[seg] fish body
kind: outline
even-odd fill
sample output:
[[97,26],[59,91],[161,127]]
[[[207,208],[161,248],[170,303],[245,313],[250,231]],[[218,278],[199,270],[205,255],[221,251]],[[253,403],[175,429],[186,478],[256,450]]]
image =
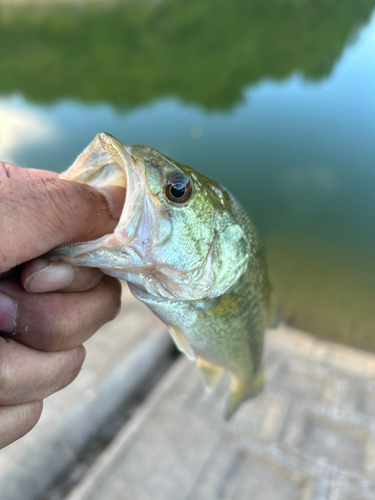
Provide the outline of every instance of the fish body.
[[160,319],[166,323],[178,348],[197,363],[208,388],[213,388],[225,368],[231,375],[231,386],[226,415],[230,417],[242,401],[258,393],[263,386],[262,355],[265,326],[273,322],[274,311],[272,294],[268,279],[263,249],[254,225],[238,201],[220,185],[188,167],[175,162],[152,148],[124,145],[109,134],[100,133],[61,177],[100,187],[115,185],[126,189],[125,203],[118,225],[113,233],[93,241],[59,247],[49,254],[49,259],[81,266],[97,267],[107,274],[126,280],[132,293],[151,308]]

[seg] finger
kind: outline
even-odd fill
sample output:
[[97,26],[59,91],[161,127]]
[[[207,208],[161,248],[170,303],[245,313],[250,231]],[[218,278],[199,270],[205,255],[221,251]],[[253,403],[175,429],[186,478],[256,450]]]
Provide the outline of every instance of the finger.
[[7,237],[2,237],[0,252],[0,273],[5,272],[19,264],[35,258],[45,253],[59,245],[72,242],[92,240],[112,232],[116,226],[121,212],[125,197],[125,190],[117,187],[106,189],[105,194],[107,198],[97,190],[87,185],[71,181],[50,178],[48,179],[8,179],[0,180],[0,232]]
[[59,290],[64,292],[85,291],[95,287],[103,278],[103,274],[99,269],[89,268],[73,267],[67,264],[53,263],[43,259],[36,259],[25,264],[22,271],[21,278],[21,282],[28,293],[45,293]]
[[0,337],[0,405],[15,405],[39,401],[65,387],[75,379],[81,369],[85,356],[85,349],[81,346],[72,349],[56,352],[44,352],[33,349],[17,342],[12,338]]
[[42,400],[38,402],[11,406],[6,406],[0,407],[0,420],[1,424],[0,431],[0,449],[5,447],[22,437],[34,427],[38,421],[42,412],[43,405]]
[[121,302],[121,285],[117,279],[105,276],[101,282],[94,288],[85,292],[33,294],[28,293],[18,284],[10,280],[0,282],[0,331],[8,334],[12,334],[12,338],[28,346],[45,351],[54,351],[68,349],[81,344],[97,331],[101,326],[115,317],[119,311]]
[[8,179],[12,178],[19,179],[47,178],[59,178],[59,173],[44,170],[23,168],[9,163],[4,162],[0,162],[0,179]]

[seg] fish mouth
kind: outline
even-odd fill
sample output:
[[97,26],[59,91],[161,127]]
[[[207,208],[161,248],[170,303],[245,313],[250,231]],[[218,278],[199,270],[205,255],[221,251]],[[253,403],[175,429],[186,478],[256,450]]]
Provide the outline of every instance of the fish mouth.
[[[75,256],[92,251],[107,244],[128,245],[135,237],[143,211],[145,191],[145,178],[144,165],[133,156],[131,147],[122,143],[110,134],[101,131],[78,157],[70,168],[60,176],[61,179],[77,181],[98,188],[109,186],[118,186],[126,190],[125,201],[119,221],[113,233],[90,242],[69,245],[69,256]],[[66,247],[60,247],[52,251],[54,256],[64,255]],[[76,252],[71,248],[77,246]]]

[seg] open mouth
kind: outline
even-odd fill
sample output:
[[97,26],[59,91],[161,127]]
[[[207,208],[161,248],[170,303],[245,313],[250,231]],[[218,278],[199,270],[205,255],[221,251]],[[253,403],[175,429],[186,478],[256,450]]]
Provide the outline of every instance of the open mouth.
[[123,145],[115,138],[109,134],[105,133],[99,133],[89,145],[78,157],[70,168],[60,176],[67,180],[72,180],[90,185],[94,187],[117,186],[126,189],[128,175],[127,166],[130,162],[130,156]]
[[[123,144],[110,134],[102,132],[98,134],[85,150],[80,154],[72,166],[60,176],[62,179],[75,181],[90,185],[95,188],[101,188],[109,186],[115,186],[123,188],[126,192],[124,205],[117,225],[113,233],[91,242],[69,245],[71,255],[73,246],[77,246],[77,254],[86,253],[102,246],[115,244],[128,245],[135,237],[142,214],[145,191],[145,179],[144,166],[133,157],[131,147]],[[57,256],[58,249],[53,251]],[[60,256],[63,251],[60,246]]]

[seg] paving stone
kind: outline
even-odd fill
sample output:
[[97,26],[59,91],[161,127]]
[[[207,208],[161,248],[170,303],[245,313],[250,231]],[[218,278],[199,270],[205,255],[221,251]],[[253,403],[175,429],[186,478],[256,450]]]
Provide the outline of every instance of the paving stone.
[[[230,422],[225,422],[222,416],[229,379],[224,377],[214,394],[205,394],[200,376],[194,365],[184,358],[179,360],[82,480],[71,493],[67,500],[322,500],[375,500],[375,429],[373,368],[375,356],[317,340],[313,337],[283,325],[277,330],[268,332],[265,353],[266,388],[262,394],[242,406]],[[345,363],[339,358],[342,353]]]
[[84,367],[76,380],[68,387],[46,399],[42,416],[38,424],[28,435],[4,449],[0,451],[0,500],[25,500],[40,499],[42,494],[67,467],[75,463],[77,455],[95,435],[106,420],[128,398],[138,390],[171,346],[171,342],[163,324],[141,303],[132,297],[128,290],[124,288],[123,305],[120,315],[112,322],[104,326],[98,333],[85,343],[87,353]]
[[317,459],[325,458],[329,463],[345,470],[364,473],[365,467],[365,462],[367,438],[366,433],[347,427],[338,427],[336,423],[326,419],[315,419],[310,417],[305,419],[299,445],[301,452],[305,455]]

